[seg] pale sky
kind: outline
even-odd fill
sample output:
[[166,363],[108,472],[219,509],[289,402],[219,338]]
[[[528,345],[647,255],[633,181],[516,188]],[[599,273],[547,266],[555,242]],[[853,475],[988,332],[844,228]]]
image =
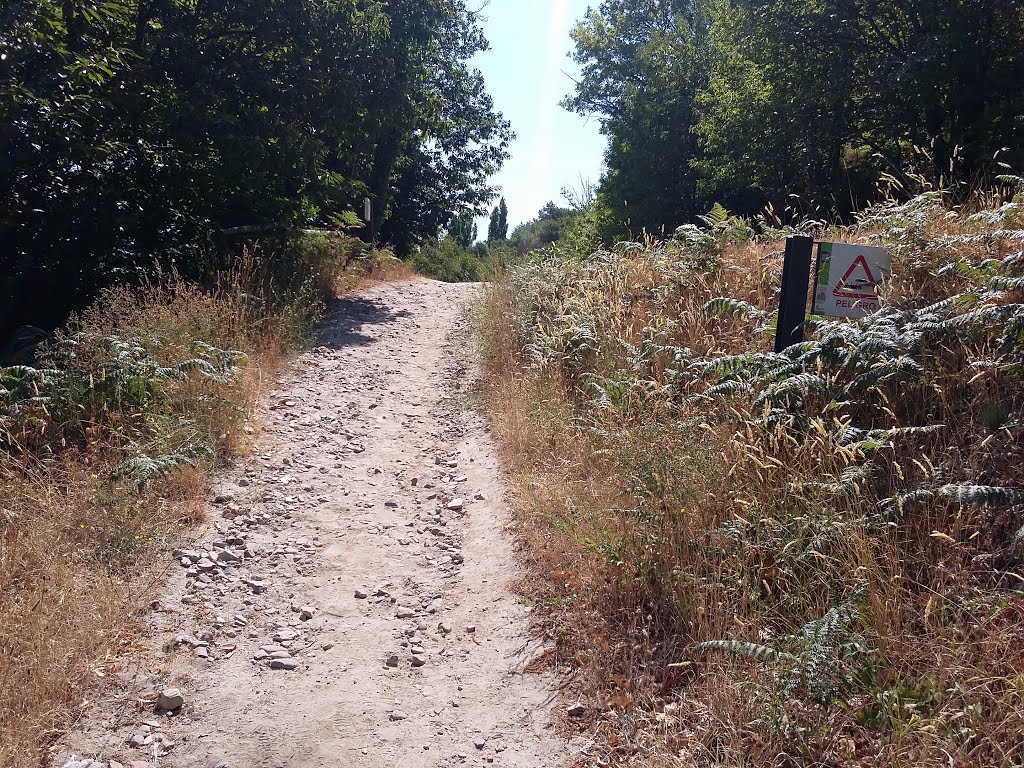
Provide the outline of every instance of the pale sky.
[[[549,201],[565,206],[560,190],[564,187],[580,188],[580,177],[596,183],[600,177],[606,140],[599,132],[598,118],[578,116],[558,106],[561,99],[572,91],[578,67],[566,56],[573,46],[568,31],[597,0],[490,0],[483,12],[483,27],[492,49],[477,55],[472,62],[484,75],[488,92],[494,99],[496,108],[510,121],[517,138],[510,147],[511,157],[491,182],[500,187],[509,208],[509,230],[530,219]],[[487,219],[480,219],[479,238],[486,238]]]

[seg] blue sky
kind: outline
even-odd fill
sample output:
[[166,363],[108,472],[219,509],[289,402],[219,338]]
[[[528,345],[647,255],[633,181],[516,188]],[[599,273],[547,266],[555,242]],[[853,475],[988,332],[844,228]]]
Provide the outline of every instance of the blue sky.
[[[567,56],[573,46],[569,34],[571,28],[597,0],[491,0],[483,12],[483,27],[492,49],[479,54],[471,61],[484,75],[488,92],[494,99],[496,108],[511,122],[517,138],[510,148],[511,157],[492,181],[506,198],[509,209],[510,232],[516,225],[534,218],[541,207],[550,201],[565,205],[560,190],[564,187],[580,188],[580,177],[596,183],[601,172],[605,140],[600,134],[598,118],[575,115],[559,106],[560,100],[572,91],[578,68]],[[480,219],[480,239],[486,237],[486,219]]]

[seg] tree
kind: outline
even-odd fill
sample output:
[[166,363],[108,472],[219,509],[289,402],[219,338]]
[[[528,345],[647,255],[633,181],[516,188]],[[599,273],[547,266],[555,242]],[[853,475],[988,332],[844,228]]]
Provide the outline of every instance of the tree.
[[557,242],[564,232],[571,224],[576,214],[572,209],[556,206],[553,202],[549,202],[538,213],[537,217],[533,220],[516,227],[511,236],[510,241],[520,255],[539,249]]
[[957,202],[1001,170],[998,161],[1017,169],[1024,166],[1024,28],[1024,4],[999,0],[964,2],[849,0],[604,0],[574,28],[575,60],[582,65],[582,77],[565,104],[578,112],[598,114],[609,140],[599,197],[624,230],[672,228],[719,201],[741,214],[755,214],[767,203],[843,220],[877,196],[882,174],[909,194],[921,182],[947,190]]
[[465,210],[453,217],[449,233],[452,238],[461,248],[466,249],[471,248],[477,237],[477,226],[474,220],[474,212],[470,210]]
[[572,32],[576,47],[572,58],[582,66],[582,76],[565,105],[578,113],[599,115],[603,131],[609,138],[605,159],[607,171],[600,184],[608,206],[627,231],[671,229],[687,221],[705,208],[697,193],[697,179],[691,163],[698,157],[697,141],[691,130],[697,121],[695,97],[704,80],[704,57],[701,53],[705,31],[699,4],[684,0],[603,0],[597,10],[591,10]]
[[488,241],[502,240],[507,239],[508,231],[508,211],[505,199],[503,196],[498,205],[492,210],[488,230]]
[[286,228],[322,225],[371,196],[380,237],[406,255],[420,242],[432,240],[449,224],[453,208],[482,212],[494,197],[488,180],[506,158],[511,131],[485,91],[482,76],[466,62],[488,44],[463,0],[390,0],[387,4],[349,1],[296,3],[285,0],[217,0],[213,2],[114,0],[20,0],[0,6],[0,186],[0,337],[15,323],[53,324],[110,282],[144,279],[157,261],[191,279],[210,274],[231,244],[222,233],[236,227]]

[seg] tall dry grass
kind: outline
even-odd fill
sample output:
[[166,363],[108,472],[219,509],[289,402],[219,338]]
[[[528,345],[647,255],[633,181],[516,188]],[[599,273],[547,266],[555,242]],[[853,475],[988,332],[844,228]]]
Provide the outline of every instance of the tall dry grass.
[[890,246],[897,261],[882,313],[865,322],[818,321],[806,344],[779,356],[770,352],[782,245],[721,216],[668,241],[627,245],[580,260],[542,254],[492,287],[479,320],[489,365],[484,392],[518,490],[525,556],[533,561],[535,578],[522,587],[542,606],[557,647],[550,660],[573,666],[605,759],[616,766],[885,765],[1012,766],[1024,761],[1024,599],[1020,576],[1024,542],[1024,255],[1024,200],[988,210],[949,212],[928,194],[907,204],[876,207],[857,227],[822,232],[822,239],[873,240]]
[[385,253],[367,251],[361,243],[336,236],[323,236],[292,243],[287,251],[257,246],[242,252],[233,267],[200,286],[184,282],[175,275],[157,275],[142,287],[114,286],[60,330],[39,353],[36,368],[0,368],[0,765],[18,768],[41,765],[49,744],[73,722],[99,685],[125,663],[139,634],[140,619],[168,564],[173,543],[202,516],[210,471],[250,445],[248,418],[265,382],[274,378],[284,356],[310,338],[325,301],[334,293],[359,289],[365,282],[402,277],[406,271]]

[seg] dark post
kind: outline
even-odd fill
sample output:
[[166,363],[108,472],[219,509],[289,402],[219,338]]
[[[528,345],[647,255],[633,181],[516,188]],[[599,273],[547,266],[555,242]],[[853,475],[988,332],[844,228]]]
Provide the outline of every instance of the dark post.
[[806,235],[791,235],[786,241],[779,308],[775,342],[775,353],[781,352],[786,348],[803,341],[803,326],[805,319],[813,246],[813,238]]

